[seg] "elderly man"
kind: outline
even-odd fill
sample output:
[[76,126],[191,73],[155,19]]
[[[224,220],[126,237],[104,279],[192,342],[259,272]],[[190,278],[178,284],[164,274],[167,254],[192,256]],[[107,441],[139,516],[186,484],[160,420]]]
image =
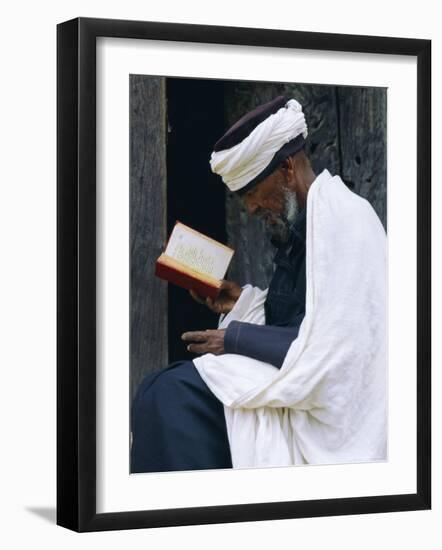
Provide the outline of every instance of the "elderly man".
[[[131,472],[140,472],[226,468],[267,464],[261,441],[250,433],[259,430],[258,407],[261,402],[271,407],[265,409],[266,421],[260,425],[275,423],[269,434],[261,433],[265,446],[279,429],[282,435],[274,445],[273,465],[311,461],[303,455],[298,438],[294,444],[284,440],[278,457],[278,446],[291,430],[296,423],[303,422],[300,412],[296,418],[284,412],[291,408],[291,402],[285,403],[285,389],[273,399],[244,402],[236,424],[242,432],[233,431],[232,409],[226,408],[242,390],[241,381],[235,386],[239,368],[246,377],[247,368],[251,367],[251,384],[244,395],[250,394],[258,382],[266,384],[282,366],[297,337],[306,313],[306,229],[308,193],[315,181],[323,183],[331,177],[326,169],[317,179],[304,149],[307,128],[301,107],[296,100],[279,96],[274,100],[260,106],[244,116],[227,131],[215,145],[210,164],[213,171],[221,176],[230,190],[240,195],[250,215],[262,216],[266,223],[272,243],[277,249],[274,261],[276,267],[268,288],[262,295],[263,318],[257,321],[252,317],[233,316],[225,329],[187,332],[181,336],[188,344],[188,350],[200,356],[193,361],[180,361],[146,377],[140,385],[132,406],[133,445],[131,455]],[[233,281],[224,281],[221,294],[216,300],[204,299],[191,292],[193,298],[221,315],[220,321],[230,316],[248,300],[252,313],[255,306],[245,294],[251,295],[250,284],[246,290]],[[255,445],[254,455],[240,449],[244,437],[251,437],[249,447]],[[304,395],[294,406],[301,410],[314,408]],[[322,393],[315,386],[310,393],[319,397]],[[238,368],[229,371],[229,357]],[[305,455],[309,455],[309,440],[306,436]],[[277,409],[273,408],[279,402],[288,406]],[[316,377],[312,360],[312,380]],[[225,424],[229,409],[229,427]],[[250,413],[256,416],[250,425]],[[247,361],[240,366],[241,356]],[[287,446],[292,446],[286,458]],[[267,388],[263,386],[261,397]]]

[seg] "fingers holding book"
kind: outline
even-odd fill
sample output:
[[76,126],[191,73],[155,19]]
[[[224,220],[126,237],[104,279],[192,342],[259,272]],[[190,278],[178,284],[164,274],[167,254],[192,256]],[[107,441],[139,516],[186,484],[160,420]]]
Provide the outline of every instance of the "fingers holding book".
[[243,289],[242,288],[238,283],[224,279],[222,279],[221,282],[221,293],[229,296],[229,298],[235,301],[238,299],[241,294]]
[[207,306],[212,312],[219,314],[229,313],[234,306],[242,291],[242,289],[235,281],[222,280],[219,294],[215,299],[209,296],[205,298],[199,295],[192,288],[189,292],[193,299],[199,303]]

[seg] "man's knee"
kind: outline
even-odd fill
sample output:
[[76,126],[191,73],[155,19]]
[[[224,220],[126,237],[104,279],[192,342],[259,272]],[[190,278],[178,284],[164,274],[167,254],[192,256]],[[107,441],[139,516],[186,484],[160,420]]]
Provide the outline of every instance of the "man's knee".
[[191,361],[180,361],[172,364],[159,371],[151,373],[144,377],[138,388],[133,401],[132,408],[133,414],[142,410],[156,402],[165,403],[174,396],[175,398],[181,393],[186,391],[184,369],[188,373],[190,368],[196,369]]
[[132,454],[132,471],[155,471],[231,467],[230,454],[222,405],[209,390],[191,361],[184,361],[171,367],[167,367],[140,385],[140,389],[133,404],[132,415],[132,424],[134,436]]

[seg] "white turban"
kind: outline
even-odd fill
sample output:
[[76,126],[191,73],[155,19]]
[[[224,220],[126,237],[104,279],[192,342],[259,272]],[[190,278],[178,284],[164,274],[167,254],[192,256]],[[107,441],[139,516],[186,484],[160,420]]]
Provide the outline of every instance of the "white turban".
[[231,191],[237,191],[245,186],[267,167],[276,153],[287,143],[301,134],[305,139],[308,133],[305,118],[300,104],[294,99],[290,99],[284,106],[256,126],[250,134],[239,143],[231,148],[212,153],[210,160],[211,171],[222,177],[223,181]]

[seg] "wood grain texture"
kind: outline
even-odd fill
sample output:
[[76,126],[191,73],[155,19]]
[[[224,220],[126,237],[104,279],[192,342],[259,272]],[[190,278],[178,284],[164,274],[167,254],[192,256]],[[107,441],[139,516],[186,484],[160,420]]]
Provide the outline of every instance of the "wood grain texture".
[[[226,120],[228,128],[249,110],[282,94],[297,99],[303,107],[309,131],[306,148],[316,175],[326,167],[332,175],[339,174],[350,188],[370,201],[386,228],[386,90],[379,88],[361,88],[303,84],[254,82],[233,82],[226,85],[225,104]],[[250,283],[263,288],[267,287],[274,270],[273,259],[275,248],[271,245],[263,222],[248,215],[240,199],[234,193],[226,192],[226,226],[229,243],[236,251],[227,277],[241,284]]]
[[387,93],[385,88],[366,88],[338,87],[337,92],[339,100],[340,137],[342,156],[341,177],[352,184],[352,190],[369,201],[377,213],[386,230],[387,228],[387,151],[386,147]]
[[154,276],[155,262],[161,252],[166,239],[166,115],[165,78],[136,75],[130,75],[130,243],[130,376],[131,398],[145,374],[166,366],[168,362],[168,332],[167,313],[168,305],[167,286]]

